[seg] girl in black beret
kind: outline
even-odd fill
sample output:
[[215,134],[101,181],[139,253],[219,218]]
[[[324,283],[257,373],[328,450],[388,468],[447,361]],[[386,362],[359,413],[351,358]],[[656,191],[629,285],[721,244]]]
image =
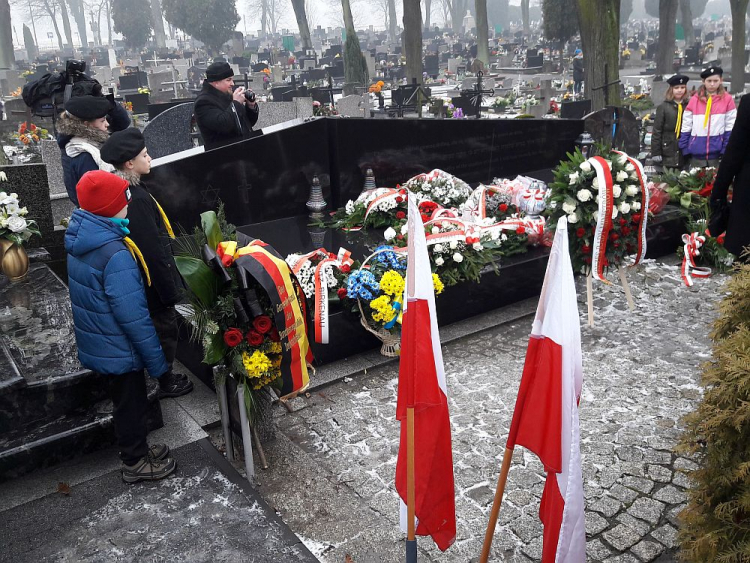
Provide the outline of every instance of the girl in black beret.
[[668,168],[674,168],[683,169],[684,161],[678,145],[681,130],[683,114],[688,102],[687,85],[689,77],[681,75],[674,75],[668,81],[669,87],[665,95],[665,100],[657,107],[652,134],[651,145],[651,153],[655,164]]
[[110,172],[114,170],[112,166],[101,160],[100,151],[102,144],[108,139],[110,132],[122,130],[130,126],[130,116],[123,107],[112,102],[107,97],[86,95],[73,97],[65,103],[65,110],[57,121],[57,141],[60,148],[65,187],[72,202],[78,207],[78,200],[76,186],[81,177],[88,171],[101,169]]

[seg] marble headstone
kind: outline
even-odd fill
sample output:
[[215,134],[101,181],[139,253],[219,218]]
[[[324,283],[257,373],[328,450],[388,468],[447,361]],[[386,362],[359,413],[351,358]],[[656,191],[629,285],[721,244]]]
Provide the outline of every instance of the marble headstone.
[[193,113],[193,103],[189,102],[172,107],[162,112],[147,124],[143,131],[144,136],[149,155],[153,158],[158,158],[189,149],[194,146],[191,136],[191,121]]
[[56,141],[52,140],[45,140],[41,142],[41,149],[42,161],[46,165],[49,188],[49,195],[51,208],[53,216],[54,225],[59,225],[61,220],[70,216],[75,207],[69,198],[65,187],[61,159],[61,153]]
[[626,108],[609,106],[589,114],[584,117],[585,122],[584,129],[591,134],[594,139],[610,144],[615,148],[634,156],[638,155],[640,148],[640,141],[638,121],[632,112]]
[[0,181],[0,191],[4,191],[9,193],[14,192],[18,194],[20,205],[28,208],[28,219],[33,219],[37,224],[42,236],[38,237],[33,237],[25,244],[30,247],[44,246],[51,243],[54,230],[53,217],[50,202],[49,187],[45,164],[27,164],[23,165],[0,166],[0,172],[4,173],[7,179],[6,181]]
[[369,99],[369,94],[363,95],[355,95],[345,96],[338,100],[337,105],[336,103],[340,115],[346,117],[369,117],[369,109],[368,105]]

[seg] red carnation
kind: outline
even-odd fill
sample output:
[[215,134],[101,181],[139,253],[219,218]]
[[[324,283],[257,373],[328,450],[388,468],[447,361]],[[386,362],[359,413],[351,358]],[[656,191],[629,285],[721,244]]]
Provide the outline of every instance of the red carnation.
[[516,234],[525,234],[526,230],[524,226],[520,226],[515,230]]
[[640,222],[641,218],[641,214],[640,213],[636,213],[632,215],[632,218],[633,222],[637,223]]
[[421,217],[422,221],[425,222],[429,221],[430,220],[429,216],[423,213],[422,212]]
[[342,273],[349,273],[351,270],[351,266],[348,264],[342,264],[340,268],[339,268]]
[[253,326],[255,330],[261,334],[265,334],[269,332],[273,324],[271,320],[268,316],[264,315],[259,315],[253,319]]
[[626,226],[623,226],[622,229],[622,235],[625,236],[629,235],[631,231],[630,227]]
[[406,215],[403,211],[397,211],[396,214],[396,218],[399,219],[403,219],[407,216]]
[[268,335],[271,341],[275,342],[279,342],[280,340],[280,335],[276,327],[274,325]]
[[242,333],[239,329],[235,328],[229,328],[224,334],[223,338],[225,343],[230,347],[234,347],[240,344],[243,338]]
[[246,337],[248,344],[255,347],[260,346],[263,342],[264,338],[262,334],[254,330],[250,330],[247,334]]
[[578,238],[582,238],[585,236],[585,232],[586,232],[584,228],[581,227],[576,230],[576,234]]
[[625,218],[621,217],[619,220],[619,224],[622,226],[624,226],[627,222]]
[[581,247],[581,251],[585,254],[589,254],[591,251],[591,247],[588,245],[584,245]]
[[405,237],[401,234],[399,234],[396,236],[397,240],[403,240],[404,238]]
[[501,203],[499,206],[499,210],[501,213],[505,213],[508,209],[508,205],[504,203]]
[[339,298],[340,299],[344,299],[347,295],[347,290],[344,288],[339,288],[337,291],[337,295]]
[[615,241],[617,241],[619,238],[619,234],[615,232],[612,232],[610,235],[610,240]]
[[402,196],[397,196],[395,201],[398,203],[402,203],[404,200]]

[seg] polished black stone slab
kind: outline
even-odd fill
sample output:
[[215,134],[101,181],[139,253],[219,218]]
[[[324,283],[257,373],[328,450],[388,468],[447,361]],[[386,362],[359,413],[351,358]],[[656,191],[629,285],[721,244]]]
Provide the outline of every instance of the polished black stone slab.
[[393,119],[389,120],[320,118],[225,147],[155,166],[144,181],[165,209],[172,222],[189,231],[198,224],[200,212],[215,208],[219,200],[225,202],[228,220],[237,225],[247,225],[305,214],[312,176],[318,176],[330,209],[340,207],[360,193],[367,168],[372,168],[379,186],[394,186],[417,174],[439,168],[456,175],[471,184],[556,166],[574,146],[574,141],[583,129],[583,122],[575,120],[463,120]]

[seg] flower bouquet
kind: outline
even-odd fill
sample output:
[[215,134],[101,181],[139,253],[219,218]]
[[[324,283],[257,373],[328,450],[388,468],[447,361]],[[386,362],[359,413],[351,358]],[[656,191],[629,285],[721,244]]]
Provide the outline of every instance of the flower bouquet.
[[343,209],[338,210],[331,215],[333,220],[332,227],[350,230],[358,230],[365,227],[379,228],[396,227],[405,221],[407,208],[406,203],[406,189],[397,186],[397,188],[379,188],[362,193],[356,200],[349,200]]
[[17,193],[12,193],[0,192],[0,238],[8,240],[20,246],[29,240],[32,235],[40,235],[36,222],[26,218],[28,211],[26,207],[20,207]]
[[31,123],[24,122],[20,124],[17,132],[13,134],[13,138],[17,139],[19,143],[25,146],[33,144],[37,144],[42,140],[50,138],[48,130],[37,126]]
[[[347,279],[346,298],[356,300],[362,326],[382,341],[381,354],[388,357],[397,357],[400,353],[400,339],[406,268],[406,256],[395,252],[393,247],[385,245],[377,248],[363,263],[362,267],[352,272]],[[443,291],[444,286],[438,274],[433,274],[433,282],[436,295]]]
[[598,153],[603,155],[585,159],[578,149],[554,169],[554,181],[550,186],[549,204],[546,210],[548,229],[553,230],[561,216],[566,216],[571,227],[570,248],[574,271],[592,275],[604,282],[603,269],[622,264],[626,256],[636,253],[636,264],[645,254],[645,233],[648,205],[648,192],[645,187],[645,175],[639,162],[618,151],[603,151],[599,148]]
[[402,187],[418,195],[420,201],[426,199],[447,208],[458,207],[464,203],[472,193],[472,189],[467,183],[460,179],[439,169],[435,169],[428,173],[424,174],[420,174],[407,181]]
[[724,247],[725,233],[713,237],[707,226],[707,207],[697,218],[687,220],[687,233],[682,235],[682,244],[677,250],[678,256],[682,259],[681,276],[686,286],[691,287],[693,283],[692,277],[708,277],[714,272],[727,272],[732,266],[736,257]]
[[696,211],[703,207],[713,188],[717,170],[713,167],[693,169],[680,171],[674,169],[666,169],[658,180],[667,185],[666,190],[670,197],[670,201],[689,211]]
[[[267,387],[274,388],[283,396],[292,395],[305,387],[308,381],[306,361],[310,361],[304,318],[304,298],[285,262],[266,244],[237,234],[234,226],[226,222],[222,205],[217,213],[211,211],[201,214],[202,229],[197,229],[192,236],[184,236],[177,239],[178,251],[175,262],[188,288],[189,311],[185,316],[191,328],[191,339],[202,342],[204,351],[203,363],[214,366],[222,366],[245,390],[245,404],[250,420],[255,420],[258,413],[256,393]],[[281,282],[267,284],[262,281],[271,274]],[[263,261],[255,260],[261,254]]]

